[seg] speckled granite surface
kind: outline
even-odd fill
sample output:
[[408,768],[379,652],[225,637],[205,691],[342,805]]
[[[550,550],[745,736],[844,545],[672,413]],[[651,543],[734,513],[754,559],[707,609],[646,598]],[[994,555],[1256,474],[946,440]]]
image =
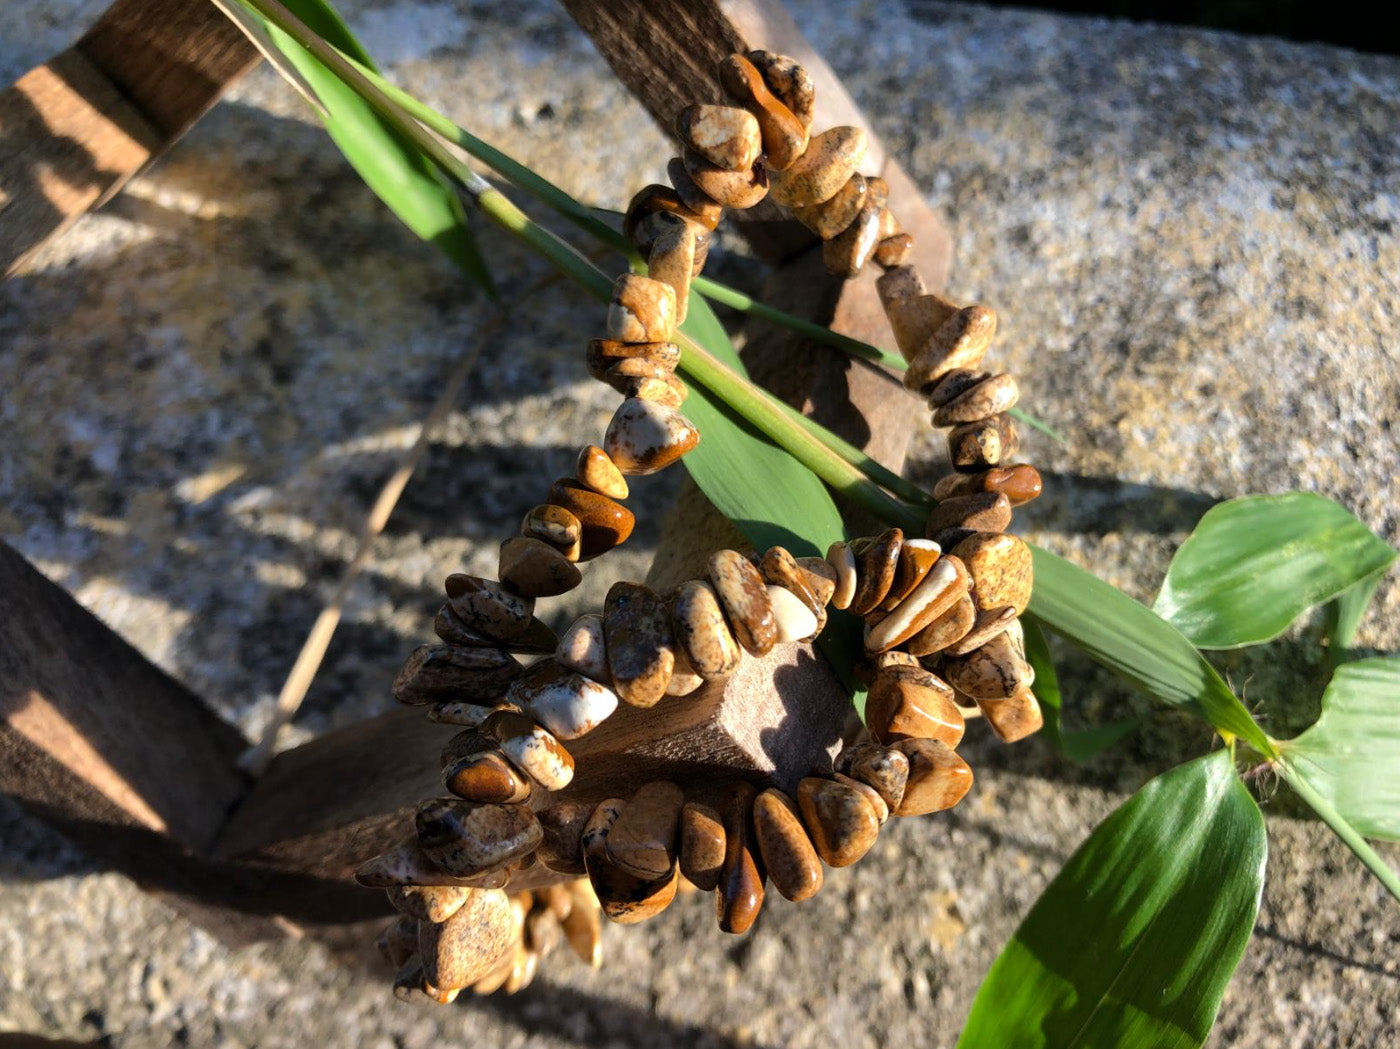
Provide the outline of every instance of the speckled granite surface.
[[[350,554],[364,509],[459,353],[478,342],[483,356],[466,394],[401,503],[296,727],[301,738],[383,708],[395,663],[426,630],[437,579],[451,569],[490,570],[497,539],[606,421],[615,395],[585,378],[578,346],[597,309],[564,287],[542,292],[502,328],[445,263],[399,228],[359,184],[289,90],[264,68],[251,76],[148,175],[49,249],[32,273],[0,285],[0,534],[249,734],[258,730],[306,629]],[[793,10],[950,223],[958,243],[952,293],[999,307],[1003,360],[1025,377],[1026,404],[1069,436],[1066,448],[1029,435],[1026,453],[1047,468],[1052,494],[1021,516],[1029,534],[1147,599],[1175,545],[1216,498],[1309,487],[1343,501],[1392,543],[1400,537],[1392,487],[1400,390],[1394,344],[1400,325],[1400,60],[1268,40],[928,2],[827,5],[801,0]],[[699,897],[643,929],[608,929],[603,973],[557,958],[525,996],[429,1012],[395,1004],[381,980],[302,942],[230,951],[115,874],[92,870],[54,834],[0,802],[0,1026],[107,1039],[113,1045],[764,1045],[952,1045],[979,978],[1036,893],[1087,831],[1144,778],[1207,745],[1205,734],[1160,715],[1117,756],[1069,769],[1042,746],[969,745],[980,778],[974,796],[949,818],[902,823],[883,834],[876,859],[831,876],[820,899],[797,909],[778,901],[746,940],[722,938]],[[557,6],[531,0],[510,4],[349,4],[349,18],[397,80],[593,202],[613,206],[662,173],[663,141]],[[1257,934],[1227,997],[1215,1045],[1271,1047],[1385,1044],[1399,971],[1396,909],[1316,824],[1271,818],[1270,880]],[[1259,653],[1230,657],[1225,669],[1281,735],[1308,722],[1323,676],[1308,625]],[[101,4],[21,2],[0,7],[0,75],[8,80],[76,35]],[[642,534],[590,574],[577,603],[596,604],[612,579],[642,574],[676,480],[641,484]],[[1070,657],[1061,670],[1079,707],[1095,717],[1140,704]],[[1400,587],[1388,581],[1360,641],[1379,650],[1400,649]],[[528,288],[545,269],[487,230],[483,240],[507,287]],[[918,436],[910,473],[936,479],[939,444],[931,430]],[[830,963],[793,965],[817,943],[830,949]]]

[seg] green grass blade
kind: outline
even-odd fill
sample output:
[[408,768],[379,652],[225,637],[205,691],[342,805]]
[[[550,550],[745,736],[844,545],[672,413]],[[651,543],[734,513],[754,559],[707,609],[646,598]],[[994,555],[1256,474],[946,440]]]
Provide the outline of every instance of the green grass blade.
[[1139,727],[1141,719],[1131,718],[1109,724],[1074,730],[1066,730],[1063,725],[1063,701],[1058,678],[1048,645],[1038,621],[1028,614],[1022,621],[1027,659],[1035,674],[1034,693],[1041,707],[1044,723],[1043,732],[1066,757],[1075,762],[1087,761]]
[[1299,615],[1388,569],[1398,554],[1343,507],[1314,493],[1297,492],[1273,496],[1247,496],[1212,506],[1176,553],[1154,607],[1199,647],[1216,649],[1240,647],[1277,638]]
[[1198,650],[1171,624],[1125,594],[1082,569],[1046,551],[1033,547],[1035,581],[1029,610],[1049,628],[1136,687],[1166,704],[1194,711],[1222,732],[1241,738],[1266,757],[1277,756],[1273,743]]
[[1223,750],[1177,768],[1151,781],[1095,830],[1040,897],[983,982],[957,1045],[959,1049],[1106,1049],[1112,1047],[1195,1049],[1207,1039],[1225,990],[1254,928],[1265,873],[1267,842],[1262,814],[1232,768],[1230,753]]

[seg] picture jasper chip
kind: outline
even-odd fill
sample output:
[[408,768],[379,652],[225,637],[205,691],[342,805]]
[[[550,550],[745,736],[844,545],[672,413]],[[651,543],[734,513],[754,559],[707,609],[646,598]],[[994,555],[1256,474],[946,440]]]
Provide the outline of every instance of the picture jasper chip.
[[769,175],[761,160],[742,172],[729,171],[713,164],[692,150],[686,149],[683,154],[685,172],[700,191],[724,207],[736,210],[744,210],[758,204],[769,192]]
[[613,686],[621,698],[632,706],[646,708],[654,705],[664,695],[675,664],[669,614],[666,604],[658,594],[643,585],[619,581],[612,586],[607,596],[603,620],[606,653]]
[[497,648],[423,645],[413,651],[396,675],[392,688],[394,698],[400,703],[415,705],[452,699],[494,700],[503,695],[523,668],[509,653]]
[[812,138],[805,152],[785,170],[775,170],[772,179],[772,197],[778,203],[790,207],[808,206],[830,200],[856,171],[865,155],[867,142],[864,130],[851,126],[838,126]]
[[446,872],[459,877],[470,877],[498,870],[534,850],[542,839],[542,831],[536,818],[528,806],[517,804],[483,804],[456,798],[435,798],[420,804],[415,821],[420,846],[432,862]]
[[746,57],[760,73],[766,86],[781,103],[806,127],[810,127],[814,115],[815,99],[815,85],[808,71],[794,59],[784,55],[765,50],[754,50],[746,53]]
[[863,615],[873,610],[882,602],[892,586],[898,565],[903,538],[903,531],[896,527],[881,533],[857,552],[858,565],[856,590],[849,607],[852,612]]
[[596,807],[585,828],[582,838],[582,851],[589,879],[605,915],[609,920],[622,924],[632,924],[649,919],[664,910],[675,899],[678,883],[678,871],[673,869],[661,879],[647,879],[639,878],[620,867],[613,861],[606,848],[606,839],[626,805],[621,799],[607,799]]
[[1003,743],[1012,743],[1035,733],[1043,726],[1043,715],[1037,699],[1029,688],[1024,688],[1007,700],[979,700],[977,704],[989,726]]
[[743,647],[755,655],[762,656],[772,649],[777,640],[778,628],[762,576],[747,558],[733,550],[721,550],[711,555],[708,564],[709,579],[732,628],[734,636]]
[[642,786],[627,803],[607,834],[605,844],[609,857],[625,871],[643,879],[654,880],[669,876],[677,858],[676,843],[684,797],[679,787],[668,781],[655,781]]
[[626,343],[611,339],[591,339],[587,345],[585,362],[590,375],[600,381],[610,382],[614,367],[626,360],[638,360],[653,364],[664,370],[674,370],[680,359],[680,350],[676,344],[668,341]]
[[528,598],[555,596],[568,592],[581,584],[582,576],[576,565],[557,549],[541,540],[530,537],[515,537],[504,541],[501,546],[498,570],[500,581],[512,592]]
[[712,891],[718,886],[726,853],[726,835],[720,814],[708,805],[689,801],[682,807],[679,834],[679,861],[681,873],[701,891]]
[[973,581],[973,596],[979,610],[990,610],[1010,605],[1018,616],[1024,612],[1030,599],[1033,583],[1033,564],[1030,549],[1019,537],[1002,533],[980,533],[961,542],[952,552],[963,560]]
[[932,490],[936,499],[941,500],[982,492],[996,492],[1006,495],[1013,508],[1035,499],[1042,493],[1042,480],[1037,470],[1029,464],[1018,464],[1010,466],[999,466],[975,473],[955,472],[940,479]]
[[[612,460],[602,448],[589,444],[580,451],[576,466],[576,476],[583,485],[602,495],[615,500],[625,500],[629,494],[629,487],[625,477]],[[648,364],[658,367],[664,372],[669,372],[675,366],[647,360]],[[675,348],[669,342],[660,345]],[[628,358],[628,360],[646,360],[643,358]]]
[[870,687],[865,712],[865,721],[872,737],[879,743],[888,745],[902,739],[935,739],[955,748],[964,736],[965,721],[954,702],[952,688],[937,676],[918,667],[892,666],[878,671]]
[[752,166],[763,149],[759,124],[755,117],[745,109],[716,105],[690,105],[677,114],[675,126],[677,135],[686,146],[714,165],[729,171],[744,171]]
[[471,890],[468,897],[447,921],[441,923],[419,922],[419,952],[424,980],[433,987],[448,991],[466,988],[492,971],[515,946],[516,930],[509,900],[503,890]]
[[386,890],[386,895],[391,905],[402,914],[419,920],[440,923],[445,921],[463,905],[473,890],[463,886],[395,886]]
[[746,56],[732,53],[719,64],[719,77],[721,84],[730,97],[744,105],[754,117],[761,132],[762,145],[768,168],[775,171],[786,169],[801,157],[808,146],[807,126],[770,91],[760,72]]
[[527,800],[531,792],[531,782],[494,749],[479,750],[445,765],[442,778],[445,788],[456,797],[475,802],[497,804],[509,804]]
[[882,267],[889,268],[905,265],[913,251],[914,243],[913,237],[907,233],[898,233],[887,237],[880,241],[873,255],[875,262]]
[[1011,524],[1012,516],[1010,500],[1003,494],[998,492],[979,492],[968,495],[951,497],[940,502],[931,512],[926,525],[926,535],[936,535],[951,527],[984,532],[1002,532]]
[[707,680],[727,677],[737,668],[742,657],[742,650],[727,624],[718,596],[708,584],[698,581],[687,581],[677,589],[672,599],[671,618],[674,638],[694,672]]
[[898,816],[915,816],[948,809],[957,804],[970,789],[973,781],[972,771],[965,761],[944,743],[930,739],[912,739],[895,742],[894,747],[905,754],[909,762],[909,771],[903,796],[893,812]]
[[909,771],[909,761],[907,755],[897,749],[867,744],[854,750],[846,769],[847,774],[869,785],[879,792],[891,811],[897,809],[902,799]]
[[582,528],[579,520],[570,512],[562,507],[542,504],[531,509],[522,520],[521,529],[522,536],[536,539],[549,544],[571,561],[577,561],[580,557]]
[[936,409],[933,418],[934,426],[946,426],[989,418],[1012,408],[1019,400],[1019,388],[1013,376],[1004,373],[985,379]]
[[701,224],[708,230],[714,230],[723,215],[723,207],[701,189],[688,174],[683,159],[679,157],[673,157],[668,162],[667,173],[674,187],[675,194],[685,207],[697,216]]
[[955,469],[969,471],[979,471],[998,464],[1014,455],[1019,449],[1019,434],[1009,416],[999,415],[977,422],[962,424],[952,429],[948,435],[949,457]]
[[541,862],[549,869],[562,874],[582,875],[586,873],[582,852],[582,836],[592,811],[592,806],[577,802],[560,801],[539,810],[536,814],[542,829],[542,840],[536,854]]
[[823,244],[823,260],[827,273],[849,280],[857,275],[872,255],[879,241],[879,225],[881,210],[873,201],[867,201],[851,224],[843,231]]
[[1002,700],[1009,699],[1031,683],[1029,667],[1013,646],[1008,634],[1004,631],[977,649],[964,656],[946,657],[943,662],[944,672],[950,684],[975,700]]
[[716,895],[716,913],[721,932],[741,934],[749,930],[763,906],[766,872],[754,834],[752,811],[757,792],[751,783],[739,781],[728,786],[724,806],[725,854]]
[[505,641],[523,635],[528,631],[533,618],[534,600],[512,593],[498,582],[456,572],[445,579],[445,591],[453,611],[469,630]]
[[868,799],[852,787],[830,779],[807,777],[800,782],[798,788],[798,804],[816,850],[827,865],[834,867],[849,866],[861,858],[874,843],[878,834],[879,824],[876,811]]
[[976,369],[981,363],[996,331],[997,319],[994,311],[984,306],[971,306],[960,309],[940,325],[911,361],[904,378],[905,388],[920,394],[927,394],[944,375],[958,369]]
[[779,892],[790,901],[799,902],[813,897],[822,887],[824,876],[821,862],[792,800],[774,787],[758,795],[753,807],[753,821],[756,840],[768,875]]
[[905,643],[906,650],[912,655],[922,657],[939,652],[958,642],[972,630],[978,614],[976,607],[969,593],[964,592],[953,605],[923,628]]
[[605,435],[604,448],[609,456],[622,472],[633,475],[648,475],[658,472],[678,460],[699,443],[699,431],[674,407],[629,396],[616,410]]
[[817,204],[792,209],[795,218],[824,241],[830,240],[849,228],[860,214],[868,196],[867,180],[857,172],[851,176],[832,198]]
[[615,501],[597,493],[571,478],[558,480],[551,486],[547,498],[548,503],[569,511],[579,520],[581,528],[580,560],[587,560],[600,555],[623,543],[631,534],[636,520],[631,511]]

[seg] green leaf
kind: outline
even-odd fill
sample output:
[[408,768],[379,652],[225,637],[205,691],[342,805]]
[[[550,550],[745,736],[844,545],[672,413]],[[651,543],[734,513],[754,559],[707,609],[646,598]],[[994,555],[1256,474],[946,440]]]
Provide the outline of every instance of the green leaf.
[[1113,723],[1076,730],[1065,730],[1062,724],[1062,697],[1054,664],[1043,632],[1035,618],[1028,616],[1022,619],[1026,654],[1035,676],[1034,693],[1040,705],[1044,722],[1043,732],[1066,757],[1075,762],[1087,761],[1140,726],[1141,720],[1134,717]]
[[1212,506],[1176,553],[1154,607],[1199,647],[1219,649],[1255,644],[1277,637],[1303,612],[1338,595],[1391,565],[1398,554],[1343,507],[1314,493],[1296,492],[1275,496],[1248,496]]
[[1148,783],[1094,831],[1041,896],[983,981],[957,1049],[1101,1049],[1108,1046],[1171,1049],[1201,1046],[1210,1031],[1225,988],[1251,935],[1263,885],[1267,847],[1263,816],[1234,771],[1229,751],[1222,750],[1174,769]]
[[1400,657],[1362,659],[1339,666],[1323,695],[1321,715],[1316,723],[1296,738],[1278,743],[1287,761],[1364,836],[1400,841]]
[[[292,38],[245,4],[243,8],[264,25],[267,36],[315,93],[324,108],[327,133],[373,192],[419,237],[435,244],[481,288],[494,297],[496,290],[468,225],[465,210],[455,190],[422,153],[388,124],[357,93]],[[288,8],[329,43],[372,69],[371,59],[332,6],[322,0],[284,0]]]
[[1376,590],[1388,571],[1388,566],[1343,591],[1328,606],[1328,656],[1330,665],[1335,668],[1353,658],[1352,644],[1355,634]]
[[1175,627],[1122,592],[1075,565],[1033,546],[1035,581],[1029,611],[1046,626],[1145,693],[1169,705],[1190,710],[1204,717],[1219,730],[1241,737],[1264,756],[1276,756],[1275,746],[1210,664]]

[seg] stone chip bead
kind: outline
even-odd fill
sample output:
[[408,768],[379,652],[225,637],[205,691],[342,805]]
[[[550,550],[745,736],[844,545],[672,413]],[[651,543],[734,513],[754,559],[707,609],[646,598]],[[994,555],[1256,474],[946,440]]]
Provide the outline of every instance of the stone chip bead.
[[806,556],[795,560],[805,580],[809,592],[819,604],[824,607],[832,601],[836,590],[837,572],[824,557]]
[[741,780],[729,785],[725,795],[723,815],[725,838],[725,853],[716,894],[716,914],[721,931],[736,934],[748,932],[761,910],[765,893],[766,870],[755,838],[752,811],[757,792],[753,785]]
[[1019,399],[1019,387],[1014,377],[1006,372],[986,378],[935,409],[932,422],[937,426],[947,426],[989,418],[1006,411],[1015,406]]
[[576,477],[585,486],[602,495],[615,500],[625,500],[629,495],[629,487],[626,478],[603,449],[594,445],[588,445],[581,450],[576,463]]
[[777,643],[786,643],[810,639],[816,635],[818,627],[817,617],[805,603],[788,588],[774,584],[767,584],[766,591],[777,629]]
[[652,237],[661,229],[648,221],[654,215],[664,213],[695,222],[705,231],[713,231],[722,215],[722,207],[702,194],[693,198],[694,203],[689,202],[679,189],[651,183],[632,197],[623,220],[623,235],[642,252],[650,251]]
[[671,603],[671,619],[673,635],[680,651],[693,671],[706,680],[721,679],[733,673],[742,658],[742,651],[727,623],[717,594],[708,584],[700,581],[687,581],[677,588]]
[[[675,195],[685,208],[696,215],[707,230],[714,230],[723,214],[723,207],[700,188],[694,181],[686,170],[685,161],[680,157],[673,157],[668,161],[667,174],[673,185]],[[697,257],[700,257],[701,247],[697,244]]]
[[854,749],[846,769],[847,774],[869,785],[879,793],[891,811],[897,809],[902,799],[909,772],[909,761],[906,754],[892,747],[883,747],[867,743]]
[[935,618],[905,643],[905,649],[914,656],[927,656],[945,649],[959,641],[971,631],[977,618],[977,610],[969,593],[965,591],[952,606]]
[[876,609],[891,589],[899,562],[904,537],[902,530],[895,527],[863,542],[857,552],[858,565],[856,590],[849,607],[852,612],[863,615]]
[[935,499],[942,500],[984,492],[995,492],[1005,495],[1013,509],[1037,498],[1042,492],[1042,480],[1037,470],[1029,464],[1017,464],[1010,466],[999,466],[975,473],[954,472],[940,479],[932,490]]
[[514,537],[503,542],[500,549],[498,574],[503,585],[512,592],[531,599],[564,594],[577,587],[583,579],[577,566],[555,547],[532,537]]
[[860,127],[838,126],[812,138],[805,152],[790,167],[773,173],[771,193],[774,201],[789,207],[809,206],[831,199],[853,175],[864,158],[867,142],[865,133]]
[[914,239],[909,233],[900,232],[886,237],[880,241],[872,256],[878,265],[887,269],[907,264],[914,247]]
[[730,624],[735,638],[746,650],[757,656],[766,655],[778,641],[778,626],[763,578],[747,558],[733,550],[720,550],[711,555],[708,562],[708,577]]
[[527,800],[531,793],[531,782],[499,753],[492,749],[482,749],[465,754],[446,764],[443,769],[442,780],[446,789],[455,796],[470,801],[494,804],[509,804]]
[[812,232],[827,242],[849,228],[860,214],[868,196],[868,185],[864,176],[856,173],[828,200],[816,204],[793,208],[793,216]]
[[355,872],[355,880],[361,885],[372,888],[387,888],[404,885],[453,885],[475,887],[501,887],[508,881],[508,872],[501,870],[469,877],[460,877],[446,872],[431,860],[423,850],[416,836],[410,836],[385,852],[361,864]]
[[943,671],[950,685],[975,700],[1007,700],[1031,684],[1031,671],[1023,657],[1015,650],[1008,632],[1004,631],[975,650],[963,656],[950,656],[943,659]]
[[526,683],[523,678],[517,680],[516,687],[506,697],[535,719],[557,739],[566,741],[581,737],[592,731],[616,710],[619,696],[606,685],[555,663],[560,673],[543,681]]
[[835,609],[842,610],[849,608],[855,596],[858,581],[857,562],[855,554],[849,543],[839,541],[832,544],[828,550],[826,560],[835,575],[835,584],[830,602]]
[[776,788],[769,788],[757,796],[753,809],[754,832],[767,874],[779,892],[789,901],[798,902],[811,898],[821,889],[824,879],[822,864],[792,800]]
[[644,708],[652,706],[664,696],[675,665],[674,646],[667,605],[660,595],[643,585],[620,581],[610,588],[606,599],[603,623],[606,653],[612,684],[618,695],[630,705]]
[[699,431],[674,407],[637,398],[627,398],[616,410],[606,432],[604,446],[608,455],[623,473],[631,475],[647,475],[655,473],[674,463],[697,445],[700,438]]
[[865,721],[872,738],[886,746],[903,739],[936,739],[954,749],[964,735],[965,721],[955,702],[952,688],[937,676],[919,667],[889,666],[877,671],[869,690],[865,712]]
[[688,314],[688,303],[695,260],[697,236],[689,224],[672,216],[672,221],[663,225],[653,242],[648,257],[648,275],[670,286],[676,295],[676,324],[684,322]]
[[675,899],[680,873],[674,868],[660,879],[642,879],[624,870],[613,861],[607,850],[606,840],[626,804],[620,799],[607,799],[599,804],[588,821],[582,840],[582,849],[589,880],[607,919],[622,924],[632,924],[646,920],[662,912]]
[[997,465],[1014,455],[1019,448],[1019,435],[1010,417],[1003,414],[976,422],[960,424],[948,432],[949,458],[956,470],[979,471]]
[[776,172],[789,168],[808,148],[808,127],[771,92],[758,68],[745,55],[731,54],[719,66],[719,81],[729,96],[747,108],[754,117],[760,130],[767,168]]
[[915,816],[948,809],[957,804],[971,788],[973,778],[971,769],[957,753],[940,741],[928,739],[897,740],[893,746],[905,754],[909,762],[909,771],[903,796],[893,812],[898,816]]
[[580,522],[580,545],[579,560],[588,560],[621,545],[631,534],[635,524],[635,517],[631,511],[614,500],[599,494],[571,478],[557,480],[551,487],[547,496],[547,502],[570,512]]
[[677,114],[675,131],[683,143],[712,164],[729,171],[744,171],[753,165],[763,148],[759,124],[753,115],[744,109],[718,105],[690,105]]
[[430,860],[447,873],[460,877],[472,877],[500,869],[535,850],[542,840],[542,829],[530,808],[520,804],[491,804],[472,802],[456,798],[436,798],[420,804],[415,820],[419,843]]
[[612,339],[593,339],[588,342],[585,355],[585,361],[588,372],[593,378],[612,384],[619,374],[615,370],[620,363],[632,360],[653,364],[666,371],[673,371],[680,360],[680,349],[675,343],[664,341],[637,343],[627,343]]
[[959,310],[945,321],[922,346],[910,362],[904,378],[904,387],[921,395],[926,394],[940,378],[952,370],[976,368],[984,358],[997,327],[995,311],[983,306],[971,306]]
[[541,863],[550,870],[564,874],[582,875],[586,873],[582,853],[582,836],[593,810],[592,806],[580,802],[560,801],[538,810],[537,817],[541,825],[543,837],[536,854]]
[[977,704],[989,726],[1000,740],[1005,743],[1016,742],[1033,734],[1043,728],[1043,717],[1040,705],[1029,687],[1024,687],[1013,696],[1004,700],[978,700]]
[[875,812],[878,825],[883,826],[891,813],[888,805],[878,791],[867,784],[838,772],[833,774],[833,779],[837,782],[855,789],[865,797]]
[[858,861],[873,845],[878,835],[879,823],[876,809],[860,791],[832,779],[807,777],[798,784],[798,804],[816,850],[826,864],[833,867],[846,867]]
[[605,683],[611,679],[607,663],[602,616],[597,613],[589,613],[577,618],[561,637],[554,654],[555,661],[596,681]]
[[726,853],[726,836],[722,816],[710,806],[697,802],[686,802],[681,811],[678,846],[680,871],[700,891],[712,891],[718,886]]
[[610,857],[617,866],[638,878],[654,880],[669,876],[677,858],[677,838],[684,797],[679,787],[668,781],[654,781],[641,787],[626,804],[606,836],[605,847]]
[[1012,520],[1011,503],[1004,494],[997,492],[978,492],[973,494],[951,497],[942,501],[931,511],[926,524],[926,534],[936,536],[950,529],[963,529],[975,532],[1002,532],[1009,526]]
[[502,696],[524,668],[509,654],[501,649],[447,645],[423,645],[413,651],[397,673],[392,688],[394,698],[401,703],[413,705],[456,699],[490,702]]
[[385,891],[391,905],[402,914],[419,920],[439,923],[444,922],[464,904],[474,890],[466,886],[394,886]]
[[713,164],[692,150],[686,149],[682,156],[685,173],[700,191],[724,207],[736,210],[745,210],[756,205],[768,195],[770,188],[769,174],[762,161],[755,162],[749,169],[742,171],[730,171]]
[[886,611],[893,611],[910,595],[937,562],[941,554],[941,545],[930,539],[917,539],[905,538],[901,547],[894,577],[889,590],[879,607]]
[[463,701],[436,702],[427,712],[427,716],[430,721],[467,728],[476,728],[486,720],[497,708],[495,704],[474,703]]
[[524,635],[529,631],[534,609],[534,599],[514,594],[497,581],[455,572],[445,579],[445,591],[452,610],[467,628],[503,641]]
[[972,625],[963,637],[945,647],[941,653],[945,656],[962,656],[974,651],[1008,629],[1016,617],[1016,609],[1011,606],[1003,606],[985,610],[976,610]]
[[815,100],[815,85],[808,71],[793,58],[766,50],[748,51],[745,56],[759,72],[769,90],[806,127],[810,127],[814,116]]
[[607,323],[608,337],[617,341],[637,343],[664,342],[670,338],[676,324],[677,306],[675,291],[671,286],[653,278],[627,273],[614,282],[612,300],[609,306]]
[[1030,598],[1033,585],[1033,564],[1030,548],[1018,537],[1004,533],[979,533],[962,541],[952,552],[963,561],[972,579],[974,598],[979,611],[1009,606],[1019,615],[1025,611]]
[[434,987],[448,991],[464,989],[489,973],[514,946],[515,926],[508,897],[499,889],[475,889],[447,921],[441,923],[423,922],[419,923],[419,951],[424,979]]
[[563,507],[541,504],[531,509],[523,518],[520,531],[522,536],[538,539],[551,545],[570,561],[580,560],[582,527],[577,517]]
[[513,711],[503,710],[492,715],[480,728],[481,734],[497,743],[505,756],[518,768],[547,791],[561,790],[572,780],[574,769],[573,758],[552,734],[525,715]]
[[847,279],[856,277],[877,248],[879,240],[879,224],[882,206],[871,200],[867,200],[851,224],[836,236],[824,242],[822,251],[824,266],[831,275]]

